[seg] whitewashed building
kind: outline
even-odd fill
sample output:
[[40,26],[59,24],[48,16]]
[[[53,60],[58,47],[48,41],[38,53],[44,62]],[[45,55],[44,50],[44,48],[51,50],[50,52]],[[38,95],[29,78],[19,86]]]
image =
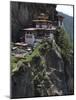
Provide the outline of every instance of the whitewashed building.
[[35,40],[35,36],[32,34],[28,33],[28,35],[26,32],[25,37],[25,43],[33,45],[31,44],[33,44]]
[[60,15],[58,15],[58,25],[59,27],[63,27],[63,21],[64,17]]
[[35,30],[35,28],[28,28],[24,29],[25,33],[24,31],[25,35],[25,43],[30,44],[28,45],[33,45],[35,40],[35,34],[34,36]]

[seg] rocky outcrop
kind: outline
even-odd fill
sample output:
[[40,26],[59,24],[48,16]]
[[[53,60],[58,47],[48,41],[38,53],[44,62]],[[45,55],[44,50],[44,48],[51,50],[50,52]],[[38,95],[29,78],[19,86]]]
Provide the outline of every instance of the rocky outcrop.
[[73,59],[73,55],[71,54],[68,56],[70,57],[65,59],[62,55],[60,51],[60,49],[56,44],[54,40],[54,42],[47,40],[45,40],[38,45],[30,56],[28,56],[32,59],[28,61],[24,60],[23,60],[21,64],[22,65],[18,64],[19,69],[15,72],[13,74],[11,77],[12,77],[12,82],[11,80],[12,86],[11,84],[12,90],[12,98],[27,97],[34,97],[47,96],[64,95],[73,94],[74,92],[74,85],[73,87],[74,81],[74,76]]
[[11,98],[15,98],[26,97],[30,97],[34,96],[34,92],[33,88],[32,79],[31,71],[27,64],[23,64],[23,62],[20,66],[19,70],[13,73],[15,74],[12,75],[11,82]]
[[[58,92],[56,93],[57,95],[64,95],[67,94],[67,87],[66,87],[65,76],[64,75],[66,74],[64,73],[64,68],[65,66],[64,66],[64,63],[62,58],[59,52],[57,52],[55,50],[52,49],[48,52],[48,54],[46,55],[46,64],[47,64],[47,70],[49,70],[49,72],[51,72],[51,74],[50,74],[50,80],[52,80],[54,86],[57,88],[54,88],[56,92]],[[59,91],[61,91],[60,94],[59,94]],[[57,93],[58,93],[58,94]]]

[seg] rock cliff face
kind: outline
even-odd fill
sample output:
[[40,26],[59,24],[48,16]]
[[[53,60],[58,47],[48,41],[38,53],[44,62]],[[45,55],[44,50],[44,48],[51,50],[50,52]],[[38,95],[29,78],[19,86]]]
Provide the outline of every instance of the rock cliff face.
[[[25,60],[21,61],[21,63],[18,70],[17,71],[13,73],[11,82],[12,86],[11,84],[12,89],[11,94],[12,92],[12,98],[27,97],[32,97],[47,96],[64,95],[73,94],[74,90],[73,85],[73,56],[74,55],[70,54],[69,59],[64,59],[61,53],[60,49],[55,42],[55,40],[53,44],[53,42],[49,40],[44,40],[39,44],[41,45],[38,45],[30,56],[30,59],[32,56],[32,59],[26,62]],[[37,49],[37,54],[36,52]],[[35,55],[32,55],[33,54]]]
[[[65,77],[66,78],[66,83],[67,83],[67,90],[68,90],[68,94],[73,94],[74,93],[74,55],[72,54],[68,56],[68,59],[64,59],[64,66],[65,66],[64,71],[65,71],[65,75],[67,75]],[[67,77],[66,77],[67,76]]]
[[32,77],[31,71],[29,67],[28,66],[28,65],[22,63],[20,66],[19,71],[15,72],[14,75],[12,75],[11,83],[12,81],[11,85],[12,84],[11,86],[12,90],[11,89],[12,93],[12,97],[14,98],[15,96],[15,98],[24,97],[31,97],[35,94],[33,93],[34,91],[33,90]]

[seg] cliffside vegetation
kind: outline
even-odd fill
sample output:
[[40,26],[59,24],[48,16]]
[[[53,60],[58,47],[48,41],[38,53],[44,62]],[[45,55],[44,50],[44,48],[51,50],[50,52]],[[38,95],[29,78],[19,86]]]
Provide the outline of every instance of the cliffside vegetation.
[[67,56],[72,50],[73,49],[73,45],[71,43],[70,38],[67,32],[64,31],[64,28],[57,28],[56,31],[54,38],[55,36],[55,40],[57,44],[61,49],[61,52],[63,56]]
[[[56,35],[57,34],[55,38],[56,39],[56,43],[54,40],[54,42],[49,39],[45,39],[37,45],[31,54],[26,56],[23,58],[17,58],[13,57],[12,60],[11,67],[12,65],[12,88],[13,86],[12,91],[12,98],[26,97],[39,96],[49,96],[73,94],[73,75],[73,54],[69,51],[72,50],[69,43],[68,39],[64,30],[60,28],[59,27],[56,31]],[[24,81],[23,83],[24,78],[27,76],[30,80],[30,81],[26,78],[25,82]],[[29,87],[28,84],[30,84],[31,89],[29,95]],[[20,88],[22,87],[24,83],[25,83],[24,87],[24,89]],[[25,77],[24,77],[22,73],[24,73]],[[26,96],[27,91],[28,89],[28,93]],[[20,94],[19,91],[22,91]],[[20,83],[18,83],[19,81],[20,79]],[[15,88],[17,89],[15,90],[14,88]],[[26,88],[27,86],[28,88]],[[21,77],[23,78],[20,78]],[[14,82],[16,83],[13,83]]]

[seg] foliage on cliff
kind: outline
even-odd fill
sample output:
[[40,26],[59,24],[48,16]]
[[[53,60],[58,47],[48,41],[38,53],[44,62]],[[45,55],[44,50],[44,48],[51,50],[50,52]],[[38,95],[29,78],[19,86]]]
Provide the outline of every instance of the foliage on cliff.
[[73,47],[70,40],[68,33],[64,31],[64,28],[62,28],[58,27],[56,30],[55,37],[54,35],[55,39],[55,40],[58,46],[60,47],[62,55],[65,57],[72,51],[73,52],[72,48],[73,50]]

